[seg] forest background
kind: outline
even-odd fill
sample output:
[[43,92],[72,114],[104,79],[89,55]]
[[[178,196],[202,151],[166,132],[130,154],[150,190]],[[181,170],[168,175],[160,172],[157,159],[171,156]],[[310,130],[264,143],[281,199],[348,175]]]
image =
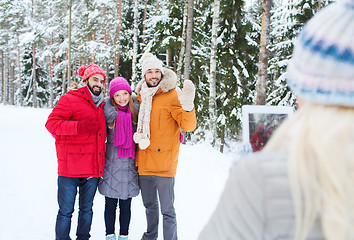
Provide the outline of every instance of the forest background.
[[[333,1],[326,0],[179,0],[12,0],[0,0],[0,104],[26,106],[38,108],[52,108],[63,94],[69,90],[72,85],[80,81],[77,71],[80,66],[94,63],[102,67],[110,80],[118,76],[123,76],[129,81],[133,88],[141,78],[140,58],[144,52],[153,52],[170,68],[176,71],[181,88],[185,79],[191,79],[196,86],[196,97],[195,102],[198,124],[197,129],[186,138],[193,141],[208,140],[222,152],[229,141],[241,140],[241,106],[250,104],[296,106],[295,98],[287,87],[285,70],[293,49],[293,45],[297,35],[306,21],[322,8]],[[107,94],[109,81],[106,82],[105,93]]]

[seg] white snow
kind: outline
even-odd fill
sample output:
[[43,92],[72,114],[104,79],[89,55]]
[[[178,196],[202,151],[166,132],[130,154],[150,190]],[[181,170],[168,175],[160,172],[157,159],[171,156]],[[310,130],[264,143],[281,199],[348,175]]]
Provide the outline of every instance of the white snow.
[[[55,220],[58,209],[56,200],[57,196],[57,166],[54,140],[44,126],[51,109],[37,109],[0,105],[0,147],[2,170],[0,177],[1,190],[0,211],[0,239],[12,239],[43,240],[54,239]],[[235,153],[222,154],[205,142],[193,145],[181,145],[179,163],[175,189],[175,204],[179,239],[190,240],[196,239],[215,207],[222,191]],[[139,240],[146,228],[145,212],[140,195],[132,199],[132,217],[130,227],[130,240]],[[104,205],[104,197],[97,192],[94,202],[94,213],[91,234],[93,240],[104,239],[105,230],[103,217]],[[72,219],[71,236],[74,240],[77,220],[77,206]],[[160,221],[159,239],[163,239],[162,234],[162,218]],[[116,222],[117,233],[120,225]]]

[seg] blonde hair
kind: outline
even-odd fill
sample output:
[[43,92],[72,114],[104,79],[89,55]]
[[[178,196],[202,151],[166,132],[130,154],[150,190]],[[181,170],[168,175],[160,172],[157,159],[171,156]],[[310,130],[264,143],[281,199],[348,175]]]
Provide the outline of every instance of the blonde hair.
[[[134,103],[132,98],[130,94],[130,96],[128,106],[131,112],[132,116],[132,122],[133,126],[137,125],[137,113],[135,109]],[[116,123],[116,118],[112,124],[108,126],[108,128],[113,129],[115,129]],[[117,103],[113,100],[115,99],[111,99],[111,102],[114,107],[117,107]]]
[[295,209],[296,223],[296,231],[294,239],[299,240],[306,239],[316,219],[320,220],[324,236],[328,240],[354,239],[354,139],[354,108],[329,106],[307,103],[289,119],[284,122],[274,134],[266,146],[265,151],[287,150],[289,179]]

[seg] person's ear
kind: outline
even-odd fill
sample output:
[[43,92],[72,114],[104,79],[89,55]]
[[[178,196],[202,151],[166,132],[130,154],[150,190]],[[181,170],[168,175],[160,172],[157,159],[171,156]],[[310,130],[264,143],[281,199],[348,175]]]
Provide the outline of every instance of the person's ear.
[[299,108],[305,104],[306,100],[303,99],[297,96],[296,95],[296,100],[298,108]]

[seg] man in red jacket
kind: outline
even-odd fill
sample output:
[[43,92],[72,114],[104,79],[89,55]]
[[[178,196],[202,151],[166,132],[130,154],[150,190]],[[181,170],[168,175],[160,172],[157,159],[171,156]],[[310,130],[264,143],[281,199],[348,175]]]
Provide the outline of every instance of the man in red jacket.
[[257,132],[253,134],[250,140],[251,145],[253,150],[253,152],[261,151],[265,145],[265,137],[264,126],[261,124],[257,126]]
[[96,191],[99,177],[103,174],[104,164],[106,132],[105,119],[103,109],[103,94],[102,89],[106,80],[106,76],[103,70],[98,66],[93,64],[88,66],[82,66],[79,70],[79,76],[83,76],[83,81],[79,84],[77,89],[70,90],[67,94],[63,95],[58,102],[49,116],[45,126],[51,134],[55,137],[55,141],[58,161],[58,198],[59,210],[57,215],[55,231],[57,240],[70,240],[70,231],[72,212],[73,214],[77,188],[79,191],[79,205],[78,224],[76,234],[78,239],[82,240],[90,238],[90,231],[93,213],[92,211],[93,201]]

